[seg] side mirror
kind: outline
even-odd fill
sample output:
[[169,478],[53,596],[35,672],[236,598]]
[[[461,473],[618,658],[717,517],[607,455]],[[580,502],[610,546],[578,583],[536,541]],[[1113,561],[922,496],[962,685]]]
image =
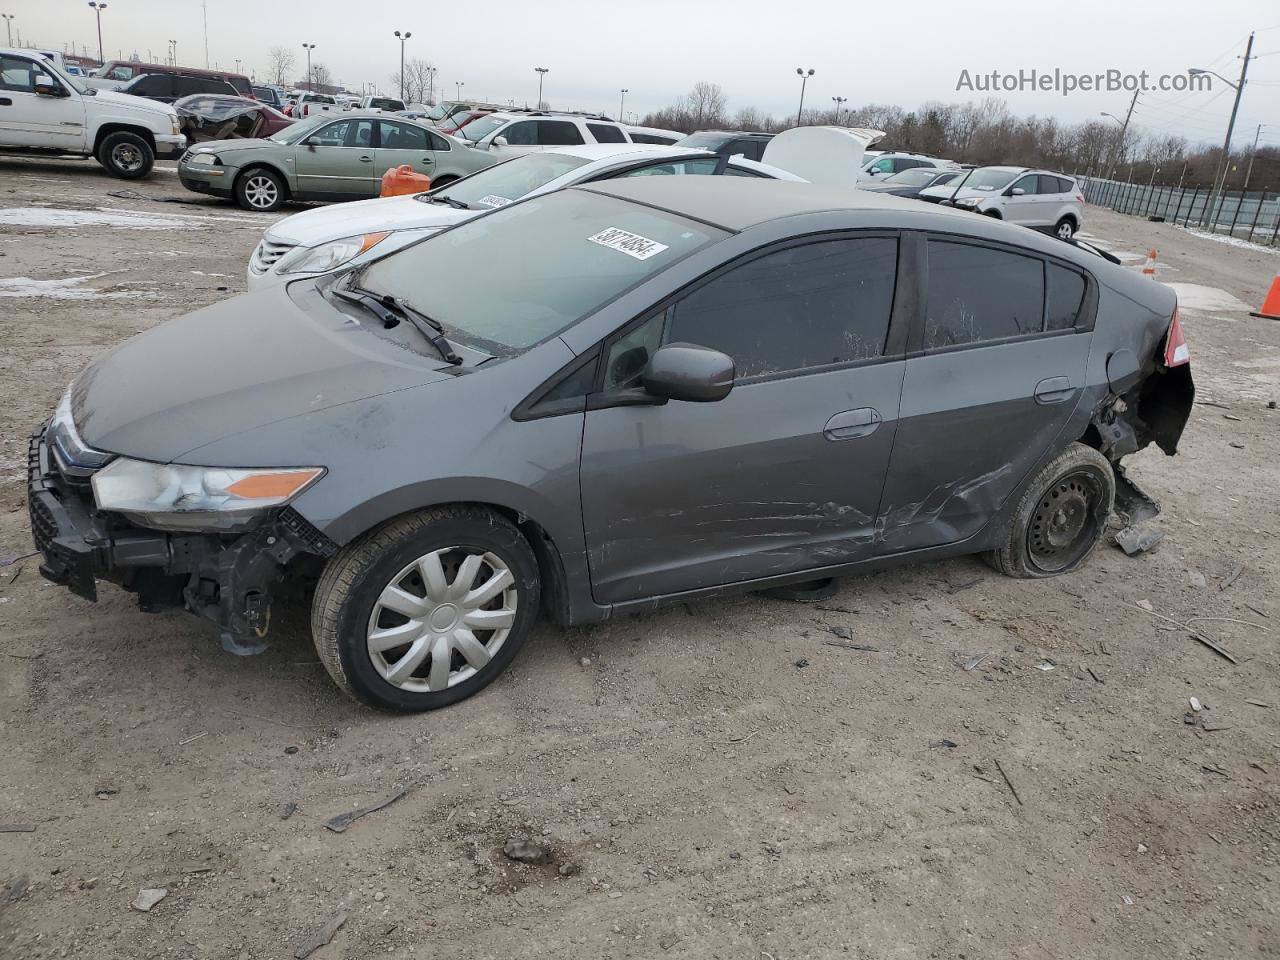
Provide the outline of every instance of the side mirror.
[[1008,191],[1007,196],[1021,196],[1025,195],[1025,189],[1020,187],[1013,187]]
[[731,392],[736,371],[733,359],[722,352],[693,344],[673,343],[662,347],[655,351],[642,375],[643,387],[647,393],[667,399],[694,402],[712,402],[724,399]]
[[508,142],[506,138],[501,136],[494,138],[492,144],[496,146],[503,147],[508,146]]
[[314,150],[317,144],[317,139],[313,135],[305,138],[302,144],[310,149]]
[[51,78],[46,75],[37,75],[34,80],[33,87],[33,91],[38,95],[57,97],[65,97],[70,95],[61,85],[55,83]]

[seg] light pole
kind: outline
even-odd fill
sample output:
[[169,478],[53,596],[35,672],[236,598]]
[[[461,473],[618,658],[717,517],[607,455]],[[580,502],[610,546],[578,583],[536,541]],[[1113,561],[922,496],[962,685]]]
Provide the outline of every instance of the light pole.
[[796,70],[797,75],[801,76],[802,80],[802,87],[798,112],[797,115],[797,128],[801,123],[805,90],[807,79],[815,74],[815,69],[809,68],[806,74],[805,69],[797,67]]
[[621,94],[619,112],[619,121],[623,123],[623,105],[625,102],[625,95],[629,92],[629,88],[622,88],[620,92]]
[[170,48],[170,59],[173,66],[177,66],[176,55],[176,50],[177,42],[175,38],[168,41]]
[[309,91],[314,91],[314,86],[312,78],[311,65],[311,51],[316,47],[315,43],[305,43],[301,44],[306,51],[307,63],[307,87]]
[[536,109],[542,110],[542,103],[543,81],[546,73],[549,72],[549,68],[539,67],[534,68],[539,76],[539,86],[538,97],[536,103]]
[[1140,91],[1135,90],[1125,117],[1123,121],[1109,113],[1104,112],[1100,115],[1106,116],[1121,123],[1121,130],[1115,148],[1112,153],[1112,157],[1107,174],[1106,179],[1112,178],[1116,164],[1123,160],[1124,143],[1128,125],[1131,119]]
[[461,87],[466,83],[461,81],[457,81],[456,83],[457,94],[456,98],[459,102],[462,99],[461,94]]
[[1205,223],[1221,188],[1219,180],[1224,184],[1229,162],[1229,149],[1243,89],[1247,81],[1247,74],[1254,37],[1252,32],[1248,39],[1238,84],[1233,83],[1213,71],[1196,68],[1189,69],[1188,74],[1192,76],[1211,74],[1235,89],[1235,97],[1226,133],[1220,165],[1220,176],[1216,175],[1214,185],[1209,197],[1210,203],[1206,206],[1201,223]]
[[235,60],[236,73],[239,74],[241,69],[240,67],[241,61],[238,57]]
[[402,34],[400,30],[396,30],[393,35],[400,40],[401,49],[400,66],[400,100],[407,104],[405,93],[406,93],[405,68],[405,42],[412,36],[411,32],[406,31]]
[[15,17],[11,14],[3,13],[5,14],[0,14],[0,18],[4,18],[7,31],[8,39],[8,45],[12,48],[12,21]]
[[100,63],[104,63],[101,23],[101,12],[107,8],[107,2],[100,3],[95,0],[89,0],[88,5],[95,11],[97,23],[98,40],[99,48],[99,59]]
[[842,96],[835,96],[831,98],[836,105],[835,112],[835,124],[839,126],[840,113],[841,107],[844,102],[847,102],[847,98]]
[[437,71],[437,67],[431,66],[428,69],[428,92],[427,97],[428,103],[432,102],[434,98],[434,77]]

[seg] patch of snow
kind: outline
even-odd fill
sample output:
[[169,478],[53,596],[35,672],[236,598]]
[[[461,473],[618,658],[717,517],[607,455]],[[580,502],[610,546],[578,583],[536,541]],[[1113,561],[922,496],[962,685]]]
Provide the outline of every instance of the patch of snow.
[[1187,283],[1166,283],[1177,295],[1179,309],[1184,311],[1206,313],[1224,311],[1239,311],[1248,312],[1251,308],[1246,304],[1222,289],[1204,285]]
[[190,273],[200,276],[205,276],[219,278],[226,278],[228,275],[220,273],[208,272],[197,270],[191,270]]
[[69,228],[95,226],[105,226],[120,229],[153,230],[199,229],[199,225],[188,220],[127,211],[89,210],[70,210],[46,208],[27,207],[23,208],[0,208],[0,224],[16,226]]
[[19,277],[0,279],[0,298],[44,298],[60,300],[80,300],[113,299],[135,295],[125,291],[102,293],[95,289],[80,286],[85,282],[103,277],[105,273],[51,280],[38,280],[26,277]]
[[1198,228],[1182,227],[1184,231],[1201,238],[1207,239],[1256,252],[1280,255],[1280,248],[1255,243],[1230,235],[1212,233]]

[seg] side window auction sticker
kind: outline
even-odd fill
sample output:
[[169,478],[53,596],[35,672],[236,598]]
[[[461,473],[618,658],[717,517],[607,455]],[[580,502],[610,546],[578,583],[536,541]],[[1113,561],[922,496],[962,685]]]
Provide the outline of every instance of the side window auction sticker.
[[642,261],[667,250],[669,246],[616,227],[610,227],[588,238],[589,241],[621,252]]

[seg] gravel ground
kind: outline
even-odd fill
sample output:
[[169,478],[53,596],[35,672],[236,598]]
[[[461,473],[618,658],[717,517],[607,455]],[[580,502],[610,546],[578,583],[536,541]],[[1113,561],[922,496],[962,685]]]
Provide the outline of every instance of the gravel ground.
[[[970,559],[846,579],[837,597],[817,607],[742,596],[566,631],[543,625],[508,673],[477,697],[437,714],[393,718],[361,709],[338,694],[316,659],[300,603],[265,656],[240,660],[221,653],[212,627],[185,614],[146,615],[109,585],[94,606],[42,582],[32,558],[0,567],[0,823],[34,825],[33,832],[0,832],[0,958],[287,958],[346,916],[317,957],[594,958],[1253,957],[1280,957],[1280,745],[1277,655],[1280,422],[1280,324],[1253,318],[1280,258],[1090,208],[1088,231],[1135,266],[1151,246],[1160,250],[1160,279],[1178,284],[1200,399],[1176,459],[1150,449],[1130,459],[1132,476],[1163,504],[1164,542],[1139,558],[1105,546],[1081,572],[1043,583],[1005,579]],[[31,551],[23,484],[27,436],[90,357],[170,316],[244,291],[243,264],[270,217],[184,194],[170,168],[136,185],[110,179],[91,163],[0,161],[0,561]],[[1198,625],[1238,657],[1234,666],[1143,606],[1179,621],[1204,616]],[[336,834],[323,822],[406,788],[407,795]],[[520,834],[549,850],[548,864],[513,863],[502,847]],[[130,907],[142,888],[168,890],[148,913]],[[868,652],[823,644],[841,626]]]

